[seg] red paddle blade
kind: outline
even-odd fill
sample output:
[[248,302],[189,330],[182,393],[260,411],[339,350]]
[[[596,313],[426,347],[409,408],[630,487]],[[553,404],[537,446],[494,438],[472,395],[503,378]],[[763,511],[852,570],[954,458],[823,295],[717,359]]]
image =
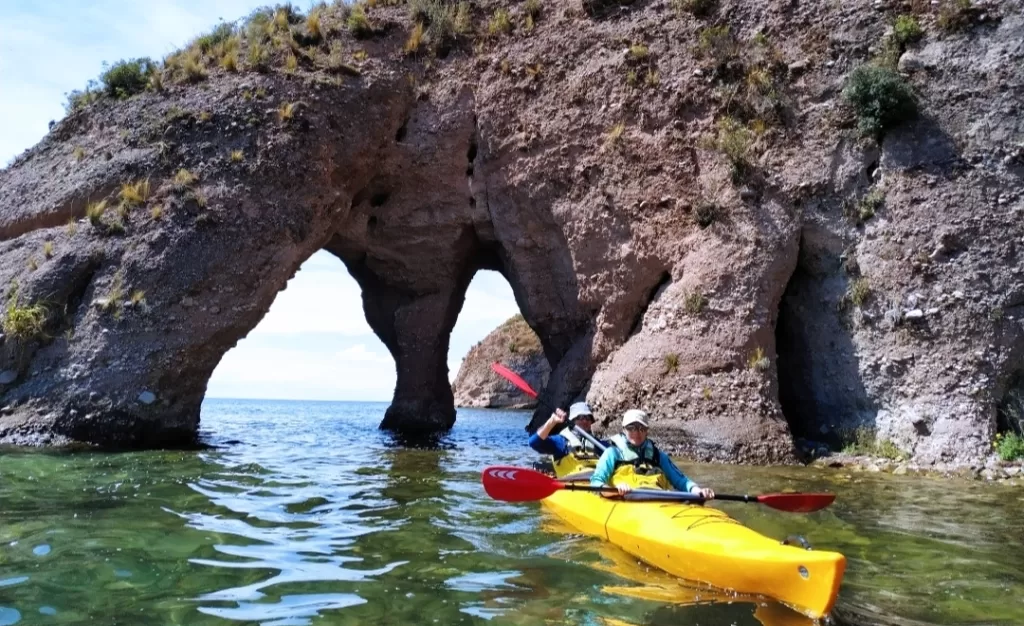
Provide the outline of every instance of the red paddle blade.
[[527,394],[534,398],[538,397],[537,392],[522,378],[504,366],[497,362],[493,362],[491,366],[492,370],[505,378]]
[[533,501],[543,499],[565,486],[556,480],[539,472],[523,468],[508,466],[491,466],[484,469],[482,475],[482,481],[486,493],[494,499],[512,502]]
[[813,512],[829,506],[835,499],[835,494],[791,493],[793,494],[769,494],[757,496],[757,501],[775,509],[790,512]]

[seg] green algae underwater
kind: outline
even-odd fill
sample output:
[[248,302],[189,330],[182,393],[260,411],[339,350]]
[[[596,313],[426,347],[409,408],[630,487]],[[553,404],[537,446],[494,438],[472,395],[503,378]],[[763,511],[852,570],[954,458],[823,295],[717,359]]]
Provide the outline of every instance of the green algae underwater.
[[[535,503],[511,504],[488,499],[480,484],[480,469],[490,464],[529,466],[538,458],[526,445],[524,412],[461,410],[455,429],[432,449],[403,448],[376,428],[387,404],[206,400],[203,411],[204,450],[117,453],[0,450],[0,626],[12,624],[483,624],[522,624],[807,626],[815,623],[765,598],[739,597],[685,582],[645,566],[609,543],[574,533]],[[1024,625],[1024,489],[1008,485],[796,467],[783,468],[682,464],[681,468],[700,482],[723,492],[832,491],[839,495],[832,507],[813,514],[791,514],[742,503],[714,503],[747,525],[773,538],[801,534],[816,548],[843,552],[849,561],[833,621],[839,624]]]

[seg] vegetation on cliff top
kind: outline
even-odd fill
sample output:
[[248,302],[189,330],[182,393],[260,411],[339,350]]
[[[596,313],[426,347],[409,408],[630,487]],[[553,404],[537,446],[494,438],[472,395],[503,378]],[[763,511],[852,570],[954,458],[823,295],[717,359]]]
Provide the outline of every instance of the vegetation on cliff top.
[[496,329],[492,334],[500,336],[511,354],[530,354],[542,352],[542,346],[539,338],[525,320],[522,314],[516,314]]

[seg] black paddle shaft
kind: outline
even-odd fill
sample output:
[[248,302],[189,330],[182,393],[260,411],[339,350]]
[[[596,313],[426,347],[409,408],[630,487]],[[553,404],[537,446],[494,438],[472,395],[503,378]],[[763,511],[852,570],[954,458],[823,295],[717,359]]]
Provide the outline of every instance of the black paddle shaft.
[[[652,489],[633,489],[626,495],[638,497],[643,497],[648,499],[678,501],[706,501],[700,495],[686,492]],[[613,492],[617,493],[617,488],[610,486],[603,486],[581,485],[569,483],[564,485],[562,489],[574,491],[605,492]]]

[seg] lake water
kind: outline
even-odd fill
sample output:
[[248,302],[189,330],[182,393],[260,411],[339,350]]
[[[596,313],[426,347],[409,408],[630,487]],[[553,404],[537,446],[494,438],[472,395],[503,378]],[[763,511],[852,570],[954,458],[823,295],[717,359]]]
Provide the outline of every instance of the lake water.
[[[212,449],[111,454],[0,450],[0,624],[266,624],[516,624],[793,626],[813,623],[781,606],[697,591],[642,564],[601,540],[574,534],[536,503],[512,504],[490,500],[482,490],[479,471],[488,464],[530,465],[538,457],[525,446],[524,412],[460,410],[456,426],[435,449],[405,449],[376,428],[387,404],[206,400],[201,435]],[[817,548],[841,551],[849,562],[834,621],[852,624],[1024,624],[1024,490],[1010,486],[800,468],[758,468],[680,463],[689,475],[721,492],[765,492],[786,489],[835,491],[839,497],[831,508],[809,515],[780,513],[758,505],[715,503],[744,523],[772,537],[801,534]]]

